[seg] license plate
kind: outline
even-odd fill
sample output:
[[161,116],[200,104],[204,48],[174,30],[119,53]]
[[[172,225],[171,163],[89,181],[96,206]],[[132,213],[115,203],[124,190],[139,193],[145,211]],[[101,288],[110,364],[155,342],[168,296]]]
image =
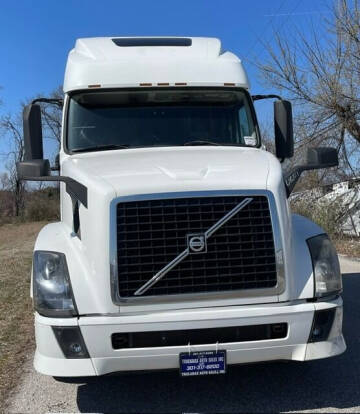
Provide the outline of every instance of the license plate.
[[210,375],[219,374],[225,374],[226,370],[226,350],[221,350],[219,351],[214,351],[188,352],[180,354],[180,375],[183,376]]

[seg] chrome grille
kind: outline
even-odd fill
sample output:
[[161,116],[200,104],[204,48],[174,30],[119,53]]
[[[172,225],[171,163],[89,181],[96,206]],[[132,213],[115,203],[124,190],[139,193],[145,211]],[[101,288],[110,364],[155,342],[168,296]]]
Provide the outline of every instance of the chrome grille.
[[[225,196],[173,198],[119,202],[116,207],[117,225],[117,253],[118,293],[121,298],[133,297],[135,292],[186,248],[189,234],[203,233],[244,200],[246,196]],[[251,202],[220,228],[207,240],[207,251],[203,253],[190,254],[180,263],[141,296],[167,295],[272,288],[277,285],[277,278],[273,232],[268,200],[266,196],[254,195]]]

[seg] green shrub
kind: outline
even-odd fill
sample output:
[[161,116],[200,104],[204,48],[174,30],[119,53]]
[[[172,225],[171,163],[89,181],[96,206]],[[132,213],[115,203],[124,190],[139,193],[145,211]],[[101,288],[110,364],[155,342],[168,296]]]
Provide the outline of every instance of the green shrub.
[[59,202],[56,198],[52,199],[46,199],[34,198],[36,199],[29,200],[26,207],[25,214],[25,221],[51,221],[59,219]]
[[338,200],[330,200],[325,198],[317,199],[313,197],[306,197],[306,195],[291,202],[290,203],[291,209],[293,213],[299,214],[308,218],[324,229],[329,236],[338,237],[342,235],[342,228],[341,223],[343,216],[343,208],[341,202]]

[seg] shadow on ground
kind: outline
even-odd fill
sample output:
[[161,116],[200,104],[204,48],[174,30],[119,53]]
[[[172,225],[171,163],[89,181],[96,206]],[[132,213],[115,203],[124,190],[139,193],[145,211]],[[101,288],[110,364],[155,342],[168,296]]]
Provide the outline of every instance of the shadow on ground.
[[206,377],[181,379],[177,372],[157,373],[96,378],[92,379],[78,387],[77,401],[80,412],[234,412],[267,412],[313,410],[323,408],[348,408],[360,406],[360,305],[358,298],[360,294],[360,274],[346,274],[344,278],[344,333],[348,349],[343,355],[334,358],[304,363],[274,363],[240,366],[232,368],[226,376]]

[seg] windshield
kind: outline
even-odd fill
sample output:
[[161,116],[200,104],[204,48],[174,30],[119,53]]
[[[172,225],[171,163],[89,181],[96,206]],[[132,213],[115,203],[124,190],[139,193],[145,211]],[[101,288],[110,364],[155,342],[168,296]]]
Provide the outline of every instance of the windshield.
[[259,145],[254,116],[246,93],[241,90],[186,90],[182,89],[144,90],[133,91],[95,91],[79,93],[71,97],[68,111],[67,144],[68,150],[76,152],[112,149],[169,146],[200,145],[216,145],[255,146]]

